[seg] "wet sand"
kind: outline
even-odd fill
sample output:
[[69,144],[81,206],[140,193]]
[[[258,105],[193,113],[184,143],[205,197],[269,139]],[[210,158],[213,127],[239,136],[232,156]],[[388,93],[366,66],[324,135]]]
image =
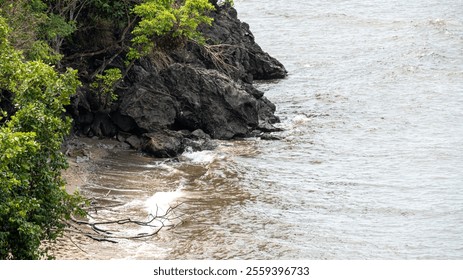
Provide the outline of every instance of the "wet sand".
[[[69,168],[63,171],[63,178],[66,182],[66,189],[68,193],[80,192],[81,188],[90,182],[90,178],[93,173],[94,167],[108,154],[111,149],[113,151],[118,149],[123,150],[130,149],[127,145],[112,139],[97,139],[77,137],[73,137],[66,141],[64,151],[68,160]],[[85,251],[78,245],[90,242],[95,242],[82,235],[66,230],[63,237],[59,238],[53,248],[53,253],[56,259],[66,259],[70,260],[77,259],[92,259],[92,252]]]

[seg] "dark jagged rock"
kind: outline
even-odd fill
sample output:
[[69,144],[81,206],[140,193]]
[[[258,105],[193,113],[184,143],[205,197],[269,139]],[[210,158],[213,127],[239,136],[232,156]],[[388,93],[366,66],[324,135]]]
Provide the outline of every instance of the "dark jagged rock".
[[183,152],[184,150],[183,135],[179,132],[168,130],[163,130],[144,134],[143,139],[142,150],[157,157],[164,158],[170,157],[174,157]]
[[236,67],[240,77],[247,82],[252,82],[253,79],[258,80],[277,79],[284,78],[287,74],[285,67],[277,60],[262,50],[260,46],[255,41],[254,36],[251,31],[248,24],[240,21],[238,17],[237,11],[233,8],[225,4],[212,13],[214,20],[214,24],[209,27],[205,27],[201,30],[211,45],[218,45],[214,48],[220,48],[225,62]]
[[169,90],[163,86],[163,82],[160,80],[159,76],[151,75],[142,82],[134,85],[123,94],[120,106],[120,114],[126,118],[131,118],[139,128],[147,132],[154,131],[161,127],[171,127],[175,122],[178,109],[178,104],[171,94]]
[[[143,58],[136,62],[128,72],[121,87],[117,91],[119,98],[114,105],[102,112],[95,102],[95,95],[85,85],[79,94],[74,97],[70,110],[81,133],[91,136],[105,136],[114,137],[136,148],[158,157],[174,157],[189,147],[194,150],[211,149],[216,146],[211,139],[226,139],[253,136],[252,131],[271,132],[277,130],[272,124],[280,120],[274,115],[276,106],[252,85],[253,80],[282,78],[286,76],[286,71],[282,64],[266,53],[256,44],[247,24],[238,20],[236,10],[226,4],[219,6],[211,15],[214,19],[213,26],[201,29],[210,44],[205,46],[189,43],[186,47],[156,54],[158,57]],[[117,58],[111,66],[124,69],[123,58]],[[96,62],[87,61],[87,65],[94,65]]]
[[264,132],[278,132],[283,130],[280,128],[278,128],[267,122],[260,122],[257,128],[261,131]]
[[279,116],[275,116],[276,106],[269,100],[264,96],[258,100],[258,105],[259,119],[261,122],[272,124],[280,122]]
[[134,119],[125,115],[122,115],[120,110],[116,111],[114,111],[110,116],[112,120],[117,126],[119,129],[119,133],[122,132],[129,132],[134,130],[137,128],[137,124],[135,123]]
[[197,139],[204,139],[206,140],[211,139],[210,135],[206,134],[203,130],[199,129],[196,130],[191,133],[191,136]]
[[230,139],[236,136],[242,136],[247,134],[251,128],[258,125],[258,103],[254,96],[248,93],[241,85],[222,73],[215,70],[200,68],[190,65],[174,64],[160,72],[159,76],[150,76],[141,83],[135,85],[123,95],[120,107],[120,112],[122,116],[133,119],[139,128],[149,132],[160,128],[169,128],[186,129],[192,131],[200,128],[214,138],[223,139]]
[[108,137],[112,137],[116,135],[117,131],[115,124],[112,121],[108,113],[95,113],[93,121],[90,126],[91,130],[95,133],[95,136],[99,136],[103,135]]
[[143,142],[141,138],[135,135],[131,135],[125,139],[125,143],[129,144],[131,147],[138,150],[141,149]]
[[197,151],[208,150],[212,150],[216,148],[216,143],[212,141],[210,136],[200,129],[197,129],[196,131],[190,132],[185,133],[184,144],[186,150]]
[[185,128],[192,131],[200,128],[214,138],[223,139],[230,139],[238,135],[246,135],[250,127],[256,126],[258,122],[258,117],[257,106],[255,98],[247,92],[229,77],[215,70],[196,68],[189,65],[174,64],[160,74],[164,79],[164,84],[169,88],[171,93],[178,100],[179,108],[176,123],[179,127]]

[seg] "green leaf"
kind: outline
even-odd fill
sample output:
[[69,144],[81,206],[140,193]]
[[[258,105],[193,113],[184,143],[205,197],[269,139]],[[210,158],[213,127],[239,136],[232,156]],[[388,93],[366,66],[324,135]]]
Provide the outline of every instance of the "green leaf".
[[152,51],[155,46],[161,48],[165,47],[170,48],[174,45],[189,40],[200,42],[204,41],[201,33],[197,31],[200,24],[211,24],[213,19],[206,14],[215,7],[207,0],[189,0],[181,1],[169,0],[146,0],[132,8],[134,13],[141,19],[132,32],[133,37],[132,42],[132,47],[127,56],[129,60],[132,60],[148,54]]
[[76,70],[69,69],[64,73],[59,73],[51,66],[41,61],[26,61],[21,52],[12,47],[8,40],[9,29],[5,19],[0,16],[0,92],[7,91],[11,93],[16,110],[8,119],[0,124],[0,259],[39,259],[48,253],[40,246],[43,240],[55,240],[65,225],[65,219],[70,217],[70,214],[79,209],[80,198],[66,193],[60,172],[68,165],[61,151],[64,136],[68,135],[71,123],[68,118],[63,117],[64,106],[69,104],[71,95],[75,93],[79,83]]

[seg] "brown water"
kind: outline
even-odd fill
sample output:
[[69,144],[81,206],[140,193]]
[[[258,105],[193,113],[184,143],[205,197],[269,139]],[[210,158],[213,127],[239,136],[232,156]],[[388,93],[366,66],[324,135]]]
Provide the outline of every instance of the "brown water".
[[[110,204],[122,204],[111,211],[100,211],[95,219],[121,218],[129,216],[147,219],[149,215],[181,202],[172,221],[176,226],[162,231],[151,239],[121,240],[116,244],[79,239],[81,248],[87,253],[76,253],[73,258],[198,259],[462,259],[463,253],[463,1],[454,0],[364,1],[317,1],[235,0],[240,19],[249,23],[258,43],[288,68],[288,79],[258,85],[277,106],[282,123],[281,141],[263,141],[256,139],[219,143],[218,150],[186,153],[177,160],[160,161],[129,151],[110,154],[96,169],[89,185],[83,188],[84,193],[99,196]],[[133,235],[153,229],[131,227],[119,229],[121,234]]]

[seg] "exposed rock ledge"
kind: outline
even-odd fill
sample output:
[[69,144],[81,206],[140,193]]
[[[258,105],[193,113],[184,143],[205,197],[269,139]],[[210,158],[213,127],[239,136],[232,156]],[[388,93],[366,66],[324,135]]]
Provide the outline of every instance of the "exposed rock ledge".
[[[226,5],[217,8],[212,14],[214,21],[213,25],[202,30],[210,45],[206,47],[192,44],[183,49],[178,49],[162,55],[161,59],[143,59],[131,68],[121,87],[117,91],[120,100],[106,112],[96,111],[92,104],[93,96],[83,90],[74,98],[72,111],[78,133],[89,136],[112,137],[158,157],[172,157],[178,155],[188,146],[198,149],[212,148],[209,139],[229,139],[249,136],[254,131],[273,131],[273,123],[278,122],[278,118],[274,115],[275,106],[252,85],[253,79],[273,79],[286,77],[286,70],[282,64],[263,51],[255,42],[248,25],[239,20],[235,9]],[[112,66],[123,68],[122,59],[116,59]]]

